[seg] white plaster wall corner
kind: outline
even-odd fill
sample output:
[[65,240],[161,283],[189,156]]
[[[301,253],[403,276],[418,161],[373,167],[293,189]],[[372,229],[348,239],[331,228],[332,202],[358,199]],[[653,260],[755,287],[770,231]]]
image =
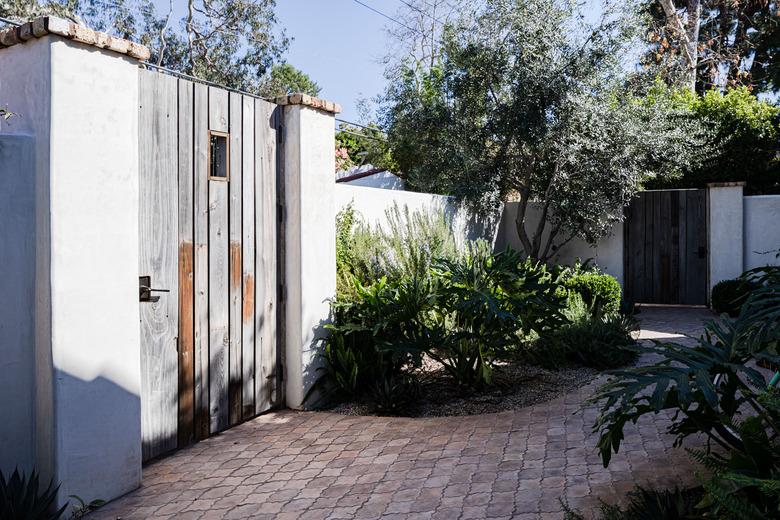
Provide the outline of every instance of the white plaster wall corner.
[[780,260],[777,256],[776,251],[780,246],[780,209],[780,195],[760,195],[743,197],[744,211],[744,242],[743,261],[745,270],[751,269],[768,265],[780,265]]
[[58,501],[64,504],[69,494],[109,500],[139,486],[141,473],[140,387],[140,361],[137,292],[138,238],[138,72],[137,63],[128,57],[56,36],[45,35],[0,50],[0,69],[15,71],[0,81],[0,96],[18,116],[3,124],[2,132],[34,136],[34,174],[23,178],[35,192],[33,214],[35,248],[33,296],[35,302],[30,318],[34,331],[34,428],[24,434],[33,438],[36,465],[44,478],[61,482]]
[[333,175],[335,160],[333,150],[335,135],[332,113],[306,106],[287,104],[284,108],[285,208],[285,236],[286,250],[285,281],[287,296],[286,306],[285,375],[286,403],[291,408],[303,408],[304,398],[318,376],[317,371],[319,341],[326,332],[324,326],[329,320],[329,299],[335,295],[335,201]]
[[744,266],[744,222],[743,193],[744,183],[714,183],[707,186],[708,252],[708,301],[712,287],[720,281],[735,278],[743,272]]

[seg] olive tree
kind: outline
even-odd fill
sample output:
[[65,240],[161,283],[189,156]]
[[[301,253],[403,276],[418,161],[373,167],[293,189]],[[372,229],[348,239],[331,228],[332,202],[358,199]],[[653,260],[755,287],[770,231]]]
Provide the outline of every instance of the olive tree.
[[420,83],[412,68],[389,88],[385,99],[384,122],[397,164],[416,188],[453,194],[482,210],[496,209],[501,202],[518,201],[516,229],[526,255],[537,260],[548,260],[558,248],[576,236],[594,243],[623,218],[623,210],[646,177],[671,173],[703,154],[704,130],[672,105],[640,103],[622,88],[626,74],[625,56],[638,33],[635,14],[624,4],[606,5],[601,20],[588,26],[572,0],[489,0],[467,28],[445,31],[441,60]]

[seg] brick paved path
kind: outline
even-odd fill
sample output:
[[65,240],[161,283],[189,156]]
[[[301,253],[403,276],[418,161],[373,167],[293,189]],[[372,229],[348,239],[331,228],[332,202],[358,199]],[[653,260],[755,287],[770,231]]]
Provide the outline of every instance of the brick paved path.
[[[659,487],[693,482],[692,465],[683,450],[671,448],[672,439],[664,433],[668,423],[665,415],[646,419],[627,429],[625,443],[607,470],[603,468],[594,447],[597,438],[589,432],[597,412],[591,409],[576,413],[593,390],[595,382],[559,399],[516,411],[467,417],[421,418],[348,417],[327,413],[283,411],[264,415],[145,467],[142,487],[91,515],[90,519],[180,518],[184,519],[235,518],[319,519],[330,518],[436,518],[447,519],[490,518],[562,518],[560,499],[565,498],[573,506],[588,512],[598,504],[598,500],[617,501],[636,484]],[[704,311],[644,309],[642,338],[698,333]]]

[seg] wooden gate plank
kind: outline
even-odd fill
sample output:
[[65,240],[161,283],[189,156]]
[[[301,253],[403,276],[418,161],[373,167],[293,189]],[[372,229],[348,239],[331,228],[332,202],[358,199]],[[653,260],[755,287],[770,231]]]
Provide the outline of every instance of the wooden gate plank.
[[255,225],[255,105],[254,98],[242,96],[242,155],[241,159],[242,175],[242,281],[243,297],[242,328],[242,401],[243,407],[242,416],[245,420],[255,415]]
[[687,207],[687,191],[681,191],[679,194],[678,209],[678,227],[679,231],[678,238],[678,267],[679,271],[678,278],[678,303],[685,304],[686,299],[686,289],[685,285],[687,278],[687,227],[686,223]]
[[[688,272],[686,287],[687,295],[686,299],[691,304],[701,305],[706,304],[707,280],[707,261],[706,194],[706,190],[693,190],[688,192],[687,227],[688,231],[687,250]],[[698,256],[700,249],[705,253],[702,257]]]
[[242,98],[240,94],[231,92],[229,98],[230,157],[229,188],[229,248],[230,252],[229,275],[229,422],[233,426],[242,420],[242,248]]
[[178,149],[179,259],[179,386],[178,444],[180,448],[194,441],[195,394],[194,347],[194,271],[193,184],[193,104],[194,88],[192,83],[184,80],[178,80]]
[[194,220],[195,254],[194,286],[195,292],[195,411],[195,435],[197,439],[207,438],[210,432],[209,409],[209,285],[208,270],[209,266],[208,247],[209,194],[208,189],[208,156],[209,150],[208,87],[197,82],[194,86],[194,147],[195,153],[194,176]]
[[659,289],[660,295],[659,303],[666,304],[672,303],[671,290],[671,266],[672,262],[671,258],[672,254],[671,247],[671,191],[660,191],[656,193],[658,197],[659,223],[657,245],[659,249],[657,256],[659,263],[659,273],[660,281],[655,282]]
[[[229,279],[228,206],[228,181],[209,179],[208,184],[208,286],[209,292],[208,307],[209,353],[209,401],[210,433],[216,433],[227,428],[229,421],[228,389],[229,371]],[[209,130],[223,132],[228,132],[228,91],[209,86]]]
[[685,195],[678,190],[674,190],[669,192],[669,220],[670,224],[669,241],[670,258],[669,271],[669,293],[670,303],[680,303],[679,277],[680,271],[680,251],[679,247],[680,223],[680,207],[679,198]]
[[256,210],[256,302],[256,389],[255,412],[260,413],[270,409],[275,403],[277,367],[276,328],[277,293],[277,270],[276,259],[278,219],[277,215],[276,172],[276,129],[278,124],[276,106],[261,100],[255,100],[256,138],[256,156],[258,160],[256,172]]
[[643,251],[645,199],[644,194],[640,194],[632,200],[629,209],[629,214],[626,225],[627,232],[626,241],[627,250],[626,254],[627,260],[627,265],[625,281],[626,285],[626,298],[631,302],[643,302],[645,297],[643,280],[642,276],[644,269],[644,255]]
[[655,238],[653,225],[654,203],[653,192],[647,192],[643,194],[645,199],[644,234],[643,242],[644,266],[644,271],[642,274],[642,278],[644,289],[645,302],[653,302],[655,297],[654,284],[654,262],[653,255]]
[[139,185],[140,207],[139,230],[140,244],[139,275],[151,277],[151,287],[168,289],[171,293],[160,293],[159,302],[140,302],[141,326],[142,453],[144,461],[175,448],[177,443],[178,359],[177,351],[178,321],[178,208],[176,202],[178,197],[177,168],[177,80],[173,77],[146,70],[139,70],[140,105],[139,120]]

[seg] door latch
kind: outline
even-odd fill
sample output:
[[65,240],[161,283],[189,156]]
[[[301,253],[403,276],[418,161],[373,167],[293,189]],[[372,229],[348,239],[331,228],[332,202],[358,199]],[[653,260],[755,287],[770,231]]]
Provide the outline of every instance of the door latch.
[[157,289],[151,287],[151,276],[139,276],[139,302],[156,302],[160,300],[160,296],[152,296],[151,292],[163,292],[167,293],[171,291],[167,289]]

